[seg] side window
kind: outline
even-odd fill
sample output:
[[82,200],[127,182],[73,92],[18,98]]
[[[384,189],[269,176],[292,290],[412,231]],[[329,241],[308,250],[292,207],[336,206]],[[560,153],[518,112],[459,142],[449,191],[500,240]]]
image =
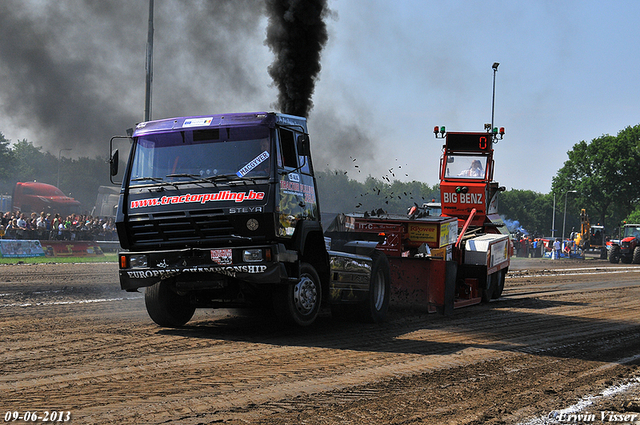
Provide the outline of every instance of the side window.
[[297,160],[294,134],[292,131],[281,128],[279,131],[280,149],[281,149],[284,166],[290,168],[298,168]]
[[[299,155],[298,158],[300,167],[301,165],[300,172],[302,173],[311,175],[310,157],[308,153],[308,152],[304,155]],[[307,145],[307,151],[309,150]]]
[[281,157],[285,167],[299,169],[300,172],[306,174],[311,174],[310,159],[308,155],[298,155],[296,143],[301,134],[282,128],[279,129],[280,151],[279,159]]

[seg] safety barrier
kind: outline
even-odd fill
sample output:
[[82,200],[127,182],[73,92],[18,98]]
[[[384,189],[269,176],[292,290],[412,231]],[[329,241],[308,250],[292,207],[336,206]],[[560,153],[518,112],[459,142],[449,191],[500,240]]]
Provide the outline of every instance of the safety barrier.
[[50,257],[91,257],[104,255],[104,252],[99,243],[95,241],[72,241],[32,240],[8,240],[4,239],[0,241],[0,256],[4,258]]

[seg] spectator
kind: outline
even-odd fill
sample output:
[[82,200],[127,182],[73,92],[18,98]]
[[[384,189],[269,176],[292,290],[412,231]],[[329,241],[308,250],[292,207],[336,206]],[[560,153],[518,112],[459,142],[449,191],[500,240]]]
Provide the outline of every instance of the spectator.
[[553,248],[556,254],[556,258],[560,258],[561,254],[561,244],[559,239],[555,239],[554,243],[553,244]]
[[0,239],[57,240],[73,240],[77,241],[106,240],[117,240],[114,218],[101,218],[89,215],[75,214],[61,217],[59,213],[14,213],[9,211],[4,213],[0,212],[0,225],[3,231],[0,235]]
[[17,237],[17,231],[18,227],[17,223],[17,219],[13,218],[6,227],[5,232],[6,239],[16,239]]
[[6,228],[10,222],[11,220],[11,212],[8,211],[1,215],[0,222],[0,224]]
[[24,213],[21,214],[20,213],[17,219],[17,225],[18,227],[26,230],[27,226]]
[[36,224],[38,239],[47,239],[48,233],[47,229],[46,216],[44,212],[41,212],[41,213],[36,222]]
[[65,229],[64,222],[61,220],[59,220],[57,237],[58,240],[63,240],[64,238],[64,233]]
[[27,235],[27,222],[25,219],[25,214],[23,214],[25,213],[19,214],[17,219],[15,219],[15,223],[16,239],[25,239]]

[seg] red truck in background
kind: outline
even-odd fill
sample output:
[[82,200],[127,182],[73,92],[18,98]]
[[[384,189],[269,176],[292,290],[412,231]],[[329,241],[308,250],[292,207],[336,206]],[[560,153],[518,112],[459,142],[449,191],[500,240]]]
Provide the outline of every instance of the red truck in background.
[[63,216],[80,212],[80,202],[66,195],[58,188],[49,184],[37,182],[17,182],[14,188],[11,199],[12,211],[16,212],[18,211],[29,214],[33,212],[39,213],[43,212],[53,214],[57,213]]

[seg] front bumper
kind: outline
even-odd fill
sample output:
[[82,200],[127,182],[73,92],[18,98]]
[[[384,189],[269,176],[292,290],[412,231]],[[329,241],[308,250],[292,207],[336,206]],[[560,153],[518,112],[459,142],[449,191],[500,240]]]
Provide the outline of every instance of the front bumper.
[[[253,248],[270,249],[272,261],[243,262],[240,255],[235,252],[243,249],[233,248],[233,257],[223,261],[214,258],[213,249],[192,249],[161,251],[135,252],[124,252],[119,254],[120,262],[119,276],[121,288],[130,292],[142,287],[151,286],[163,280],[172,279],[183,288],[194,289],[207,289],[222,288],[232,281],[239,281],[256,284],[275,284],[288,281],[289,274],[281,258],[290,259],[297,258],[296,254],[286,250],[281,246],[262,246]],[[129,267],[128,259],[132,256],[146,256],[146,264],[142,266]]]

